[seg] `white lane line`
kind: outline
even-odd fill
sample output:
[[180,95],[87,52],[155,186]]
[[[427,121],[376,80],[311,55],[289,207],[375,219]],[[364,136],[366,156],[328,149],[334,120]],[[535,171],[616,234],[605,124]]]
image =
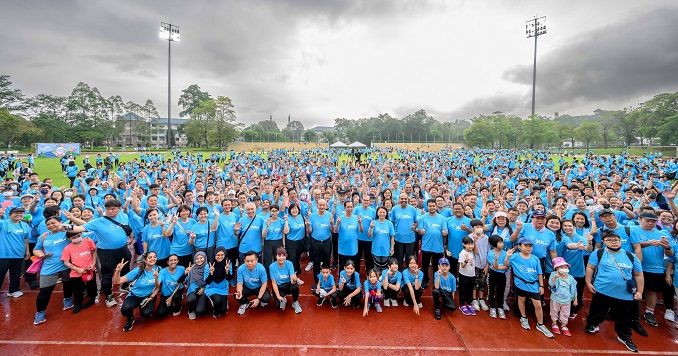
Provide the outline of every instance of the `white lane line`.
[[[589,354],[618,354],[625,351],[620,350],[568,349],[510,348],[477,348],[455,347],[415,346],[400,346],[396,345],[392,346],[382,345],[324,345],[282,344],[249,344],[219,343],[180,343],[158,342],[124,342],[102,341],[50,341],[28,340],[0,340],[0,344],[11,345],[75,345],[98,346],[140,346],[163,347],[216,347],[247,348],[295,348],[318,349],[341,350],[379,350],[402,351],[463,351],[486,352],[520,352],[562,354],[584,353]],[[640,354],[653,355],[678,355],[678,352],[662,351],[641,351]]]

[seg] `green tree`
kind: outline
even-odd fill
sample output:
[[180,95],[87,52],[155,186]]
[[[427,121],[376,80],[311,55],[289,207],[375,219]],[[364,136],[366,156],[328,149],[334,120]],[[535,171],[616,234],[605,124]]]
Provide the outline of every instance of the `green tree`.
[[613,129],[617,121],[615,116],[623,115],[623,113],[619,111],[606,111],[598,121],[600,125],[601,129],[601,136],[603,140],[603,147],[606,148],[608,147],[608,142],[613,139]]
[[179,114],[180,117],[190,116],[193,110],[199,107],[201,101],[206,101],[212,99],[208,92],[201,90],[197,84],[193,84],[188,87],[182,91],[182,94],[179,99],[178,104],[183,110]]
[[18,116],[11,114],[7,108],[0,109],[0,141],[8,148],[17,141],[17,138],[23,135],[40,135],[41,131],[30,122]]
[[296,121],[292,121],[287,124],[285,130],[289,130],[289,134],[286,133],[286,136],[292,141],[300,141],[304,131],[304,125],[299,121],[294,120]]
[[201,100],[196,108],[191,111],[189,120],[184,124],[187,136],[199,146],[204,143],[206,149],[209,145],[209,142],[211,126],[214,123],[216,114],[216,105],[214,100],[209,99],[207,100]]
[[468,128],[464,132],[464,139],[467,144],[473,147],[481,147],[488,148],[493,145],[494,139],[492,129],[492,124],[484,120],[477,120]]
[[587,152],[589,150],[590,144],[593,141],[599,140],[602,136],[601,135],[601,125],[596,122],[583,122],[576,130],[576,135],[577,139],[585,143]]
[[571,143],[571,148],[575,148],[575,137],[576,137],[575,133],[575,129],[572,124],[566,123],[558,123],[558,134],[561,141],[570,141]]
[[318,136],[316,132],[311,130],[308,130],[304,132],[303,137],[306,142],[317,142],[318,140]]
[[638,114],[636,110],[629,112],[625,109],[621,111],[619,115],[614,116],[615,123],[614,128],[617,134],[624,140],[627,147],[634,143],[636,139]]
[[19,111],[24,109],[24,96],[21,90],[12,88],[12,83],[9,75],[0,75],[0,109],[6,109],[11,112]]
[[210,134],[211,141],[216,143],[219,148],[221,148],[231,142],[234,141],[237,134],[236,128],[240,128],[241,124],[235,124],[236,118],[234,106],[230,98],[228,97],[219,96],[215,101],[215,111],[214,122],[211,127]]

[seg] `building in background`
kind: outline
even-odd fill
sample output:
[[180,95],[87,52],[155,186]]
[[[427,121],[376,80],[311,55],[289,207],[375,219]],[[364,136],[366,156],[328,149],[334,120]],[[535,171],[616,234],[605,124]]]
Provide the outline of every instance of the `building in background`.
[[[167,148],[166,138],[167,132],[167,118],[152,118],[146,119],[133,113],[128,113],[119,116],[116,125],[120,133],[116,142],[116,147],[128,147],[136,149],[143,148]],[[180,132],[179,127],[185,123],[188,119],[172,118],[171,120],[172,132],[174,136],[174,147],[183,147],[187,146],[187,139],[186,135]]]

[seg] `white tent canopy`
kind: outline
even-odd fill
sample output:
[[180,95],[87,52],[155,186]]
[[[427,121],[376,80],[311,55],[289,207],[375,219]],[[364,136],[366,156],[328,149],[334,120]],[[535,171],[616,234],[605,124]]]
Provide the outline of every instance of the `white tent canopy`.
[[330,148],[346,148],[349,146],[344,143],[340,141],[338,141],[330,145]]
[[354,142],[349,145],[348,144],[348,148],[364,148],[368,147],[364,144],[357,141],[355,142]]

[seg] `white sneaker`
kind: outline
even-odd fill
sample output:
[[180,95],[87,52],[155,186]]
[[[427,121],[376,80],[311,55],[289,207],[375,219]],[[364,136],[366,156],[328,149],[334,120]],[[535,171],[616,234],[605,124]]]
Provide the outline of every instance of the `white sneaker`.
[[421,308],[419,309],[423,308],[423,304],[422,303],[419,303],[417,304],[418,308]]
[[484,299],[480,299],[479,301],[480,307],[483,309],[481,310],[488,311],[489,309],[489,308]]
[[671,309],[667,309],[664,315],[664,319],[667,321],[671,322],[675,322],[675,314],[673,310]]
[[190,320],[193,320],[197,318],[195,317],[197,317],[195,312],[189,312],[188,315]]
[[260,302],[260,306],[262,307],[266,307],[268,303],[262,302]]
[[390,307],[390,300],[388,299],[384,299],[383,303],[384,307]]
[[489,316],[492,318],[497,318],[497,312],[495,308],[491,308],[490,310],[489,308]]
[[285,310],[287,300],[288,299],[284,298],[283,299],[280,303],[280,308],[281,310]]
[[508,311],[510,311],[510,308],[506,302],[504,302],[503,305],[503,310]]
[[181,311],[177,311],[179,312],[174,312],[172,313],[173,317],[179,316],[181,313]]
[[17,292],[10,293],[12,294],[8,293],[8,296],[10,296],[14,298],[18,298],[24,295],[24,293],[20,291],[15,291]]
[[409,305],[405,299],[403,302],[403,304],[405,307],[409,307]]
[[238,309],[238,315],[243,315],[247,309],[248,307],[248,305],[246,304],[241,304],[239,308]]
[[297,277],[296,284],[300,286],[304,284],[304,281],[298,278]]
[[292,303],[292,307],[293,307],[296,314],[298,314],[302,312],[302,310],[299,302],[297,301]]
[[309,262],[305,268],[305,271],[309,271],[312,270],[313,266],[313,262]]
[[498,317],[501,319],[506,319],[506,316],[504,310],[502,308],[498,308],[497,311],[498,313]]
[[479,301],[475,299],[474,299],[471,304],[473,308],[477,311],[480,311],[481,309],[479,303]]
[[394,307],[398,307],[398,303],[397,299],[391,299],[391,306]]

